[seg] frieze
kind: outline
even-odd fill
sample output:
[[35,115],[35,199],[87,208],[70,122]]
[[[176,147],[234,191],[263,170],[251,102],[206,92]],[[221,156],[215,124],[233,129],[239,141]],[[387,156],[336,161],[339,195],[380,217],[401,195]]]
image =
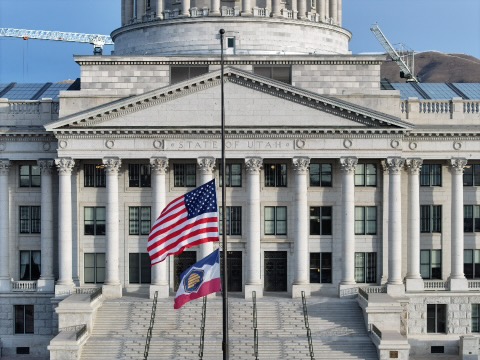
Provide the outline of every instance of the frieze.
[[[248,140],[239,139],[235,140],[225,140],[225,150],[260,150],[264,151],[273,150],[292,150],[295,148],[292,140]],[[169,140],[165,140],[165,150],[177,150],[181,151],[192,150],[221,150],[221,140],[181,140],[175,141]]]

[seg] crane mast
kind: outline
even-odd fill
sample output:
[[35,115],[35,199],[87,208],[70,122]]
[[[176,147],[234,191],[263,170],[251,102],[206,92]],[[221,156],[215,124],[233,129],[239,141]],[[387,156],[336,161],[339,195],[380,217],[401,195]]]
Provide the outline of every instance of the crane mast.
[[392,59],[394,61],[395,61],[401,70],[401,77],[406,78],[408,82],[414,82],[418,83],[419,81],[415,76],[412,71],[403,59],[388,40],[381,30],[377,24],[374,24],[370,29],[373,33],[382,46]]
[[69,42],[86,43],[92,44],[94,47],[94,55],[101,55],[103,51],[103,47],[106,45],[112,45],[114,44],[110,36],[97,34],[88,34],[69,32],[54,31],[21,29],[9,28],[0,28],[0,37],[12,37],[21,38],[25,40],[33,39],[44,40],[65,41]]

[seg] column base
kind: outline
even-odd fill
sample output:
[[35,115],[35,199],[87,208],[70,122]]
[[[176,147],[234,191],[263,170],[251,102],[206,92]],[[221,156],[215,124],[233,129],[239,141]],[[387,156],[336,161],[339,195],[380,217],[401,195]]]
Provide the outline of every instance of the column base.
[[292,286],[292,298],[302,298],[302,291],[304,291],[306,297],[310,297],[311,295],[311,288],[310,284],[295,284],[293,285]]
[[401,297],[405,296],[405,286],[403,283],[399,284],[388,284],[387,282],[387,294],[393,297]]
[[250,285],[245,285],[245,291],[244,295],[246,300],[251,300],[252,298],[252,291],[255,291],[256,293],[256,299],[263,298],[263,285],[261,284],[248,284]]
[[63,297],[71,295],[73,292],[74,294],[74,286],[73,282],[70,284],[58,284],[58,282],[55,286],[55,297]]
[[253,15],[253,13],[249,12],[250,13],[246,12],[241,12],[240,16],[241,15],[243,17],[252,17]]
[[169,285],[167,284],[163,285],[150,285],[149,290],[149,298],[152,299],[153,299],[156,291],[158,291],[158,298],[167,298],[170,296],[170,292]]
[[424,283],[422,278],[407,278],[406,281],[406,291],[409,292],[414,292],[423,291],[424,289]]
[[353,282],[352,283],[346,282],[344,283],[340,283],[338,289],[338,295],[340,298],[345,297],[355,297],[358,292],[358,287],[357,283]]
[[120,284],[104,284],[102,287],[102,296],[106,299],[112,299],[121,298],[122,296],[122,285]]
[[54,292],[55,290],[55,283],[54,279],[43,279],[41,278],[37,280],[37,291],[40,292]]
[[7,279],[0,279],[0,293],[7,293],[11,291],[12,284],[11,283],[11,279],[9,278]]
[[468,280],[465,278],[451,278],[449,282],[449,290],[452,291],[468,291]]

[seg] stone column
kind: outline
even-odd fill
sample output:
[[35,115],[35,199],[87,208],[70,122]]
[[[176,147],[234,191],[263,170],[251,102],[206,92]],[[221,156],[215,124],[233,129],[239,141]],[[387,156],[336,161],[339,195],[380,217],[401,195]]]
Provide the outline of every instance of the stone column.
[[[297,4],[298,10],[298,19],[306,19],[306,1],[308,0],[298,0]],[[296,0],[291,0],[294,1]]]
[[451,162],[452,185],[451,189],[452,193],[451,203],[451,260],[450,291],[468,291],[468,282],[465,277],[463,269],[464,263],[464,214],[463,210],[464,205],[463,200],[463,173],[467,160],[463,158],[452,158]]
[[54,165],[54,159],[41,159],[37,162],[41,171],[41,276],[37,283],[37,288],[43,292],[54,292],[53,258],[53,202],[52,173],[52,169]]
[[121,25],[123,26],[127,23],[126,16],[126,2],[129,0],[121,0]]
[[389,173],[389,216],[388,237],[389,241],[388,248],[388,274],[387,291],[390,295],[397,296],[403,294],[405,290],[402,279],[402,232],[401,209],[401,171],[404,165],[405,160],[399,157],[390,157],[386,159],[386,163]]
[[72,191],[71,180],[72,170],[75,164],[73,159],[69,158],[60,158],[55,160],[56,165],[59,173],[59,195],[58,218],[58,251],[59,273],[59,277],[55,287],[55,294],[60,295],[71,292],[74,286],[72,278],[72,250],[73,246],[72,237]]
[[163,19],[164,17],[164,0],[155,0],[155,6],[156,18]]
[[211,2],[211,7],[209,13],[210,16],[219,16],[220,14],[220,0],[210,0]]
[[317,12],[319,16],[319,21],[321,22],[325,22],[325,16],[326,18],[325,11],[325,0],[316,0],[316,6]]
[[143,16],[145,15],[146,11],[145,0],[137,0],[137,4],[136,2],[137,7],[136,9],[137,11],[136,18],[139,22],[143,21]]
[[325,22],[328,23],[330,22],[330,6],[329,4],[330,0],[323,0],[325,5]]
[[[166,206],[166,175],[168,167],[168,159],[164,157],[158,157],[156,158],[151,158],[150,162],[152,170],[152,190],[153,194],[152,219],[152,225],[159,216],[161,212]],[[156,291],[158,291],[158,298],[169,298],[168,267],[170,256],[165,260],[152,266],[151,273],[150,298],[153,298]]]
[[293,19],[297,19],[298,17],[298,11],[297,4],[297,0],[292,0],[291,3],[292,17]]
[[279,17],[281,16],[280,7],[281,7],[280,0],[273,0],[272,5],[272,17]]
[[[202,185],[208,182],[213,179],[214,175],[215,163],[215,157],[202,157],[197,159],[197,163],[200,174],[200,182],[198,186]],[[207,242],[199,246],[198,257],[199,261],[213,252],[213,242]],[[218,202],[218,206],[220,207],[222,203]]]
[[358,160],[356,157],[342,157],[340,160],[342,175],[342,218],[341,220],[343,232],[343,252],[342,257],[343,263],[342,280],[340,284],[340,289],[353,287],[356,284],[354,275],[355,253],[355,206],[354,197],[355,193],[354,178],[355,170]]
[[103,296],[106,298],[118,298],[122,297],[122,287],[119,276],[119,206],[118,185],[118,176],[121,163],[121,159],[114,157],[103,158],[103,164],[105,165],[107,198],[106,215],[106,232],[105,277],[105,281],[103,287]]
[[[387,283],[388,279],[388,246],[389,242],[388,237],[388,230],[389,213],[388,215],[389,207],[389,180],[388,167],[385,159],[381,161],[382,171],[382,175],[383,189],[381,203],[382,201],[382,228],[381,251],[381,278],[380,283],[383,285]],[[380,257],[377,257],[377,261],[379,261]]]
[[338,6],[337,0],[329,0],[329,16],[332,20],[332,24],[337,24],[337,13],[338,9],[337,4]]
[[341,27],[342,25],[343,11],[343,7],[342,0],[337,0],[337,25]]
[[308,235],[309,223],[308,198],[307,189],[308,191],[308,171],[310,159],[306,157],[295,157],[293,160],[293,168],[295,175],[295,192],[294,215],[295,222],[294,235],[294,280],[292,288],[292,298],[301,297],[302,291],[305,291],[306,296],[310,296],[309,261],[309,242]]
[[9,184],[8,177],[11,164],[8,159],[0,159],[0,205],[1,203],[0,212],[0,292],[10,292],[11,284],[10,285],[11,277],[9,263],[10,263],[9,228],[9,209],[10,211],[9,202]]
[[242,3],[242,11],[241,16],[252,16],[252,11],[251,0],[243,0]]
[[259,298],[263,297],[263,288],[261,272],[261,259],[262,255],[260,239],[261,239],[261,218],[260,195],[260,172],[263,165],[263,160],[258,157],[245,158],[246,172],[247,198],[246,223],[244,227],[246,230],[246,271],[245,294],[246,299],[252,299],[252,291],[256,291],[256,297]]
[[420,211],[419,188],[419,176],[423,161],[424,160],[416,158],[406,159],[406,164],[408,171],[408,220],[407,224],[408,234],[408,250],[407,255],[408,269],[406,277],[406,291],[423,291],[423,281],[420,274]]
[[190,0],[182,0],[182,11],[181,15],[185,17],[189,17],[190,15]]

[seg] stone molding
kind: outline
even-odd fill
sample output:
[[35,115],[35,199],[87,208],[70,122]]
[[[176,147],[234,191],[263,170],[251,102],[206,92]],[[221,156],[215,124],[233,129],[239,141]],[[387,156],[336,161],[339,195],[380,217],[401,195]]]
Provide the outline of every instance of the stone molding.
[[201,158],[197,158],[197,162],[198,168],[202,174],[206,175],[210,175],[212,174],[214,170],[216,165],[216,161],[214,157],[199,157]]
[[418,158],[408,158],[407,160],[406,158],[405,164],[409,173],[410,174],[415,175],[419,175],[422,167],[423,161],[422,159]]
[[0,175],[4,176],[8,175],[10,168],[11,164],[10,160],[6,159],[0,159]]
[[308,173],[310,162],[310,158],[308,157],[296,157],[292,158],[293,169],[296,173],[300,174],[304,174]]
[[250,174],[259,174],[259,173],[263,166],[263,159],[259,157],[250,157],[245,159],[246,171]]
[[150,164],[152,168],[153,172],[154,172],[158,174],[166,174],[169,165],[168,160],[166,157],[158,157],[154,158],[150,158]]
[[351,174],[355,172],[355,169],[358,162],[358,158],[354,157],[341,157],[340,159],[341,171]]
[[57,169],[60,175],[71,175],[73,169],[75,165],[75,161],[71,158],[59,158],[54,160],[57,167]]
[[121,166],[121,160],[117,157],[107,157],[102,159],[102,163],[106,166],[105,167],[106,174],[116,175],[119,171]]

